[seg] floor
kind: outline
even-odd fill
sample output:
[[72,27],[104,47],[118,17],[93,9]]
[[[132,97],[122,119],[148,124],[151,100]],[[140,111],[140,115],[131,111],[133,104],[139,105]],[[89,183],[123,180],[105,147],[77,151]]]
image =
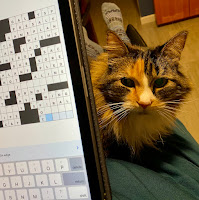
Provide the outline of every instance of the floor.
[[[139,12],[136,0],[112,0],[111,2],[117,4],[120,8],[123,15],[124,27],[126,28],[128,24],[132,24],[138,31],[144,39],[148,46],[153,47],[158,45],[163,44],[174,35],[179,32],[183,30],[188,30],[189,34],[185,48],[182,54],[181,63],[183,66],[184,73],[189,77],[192,83],[193,87],[192,93],[186,103],[182,106],[181,110],[178,115],[178,117],[183,123],[199,144],[199,136],[198,132],[199,128],[199,108],[198,104],[199,100],[199,87],[196,86],[199,85],[199,25],[199,17],[159,27],[158,28],[155,22],[154,22],[143,25],[141,25]],[[103,20],[101,13],[101,5],[105,0],[91,0],[91,11],[90,11],[98,39],[100,45],[106,45],[106,32],[107,28]]]

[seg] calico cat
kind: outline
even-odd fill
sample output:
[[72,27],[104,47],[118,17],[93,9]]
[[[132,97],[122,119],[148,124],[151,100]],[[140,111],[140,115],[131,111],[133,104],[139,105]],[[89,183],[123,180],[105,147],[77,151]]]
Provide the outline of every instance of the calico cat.
[[176,112],[179,108],[180,104],[184,101],[191,88],[187,78],[180,70],[179,60],[187,37],[187,31],[180,32],[163,45],[152,49],[143,49],[140,47],[126,44],[113,32],[109,31],[107,34],[107,41],[106,52],[99,55],[97,59],[91,62],[91,76],[96,104],[103,145],[106,155],[108,155],[111,141],[116,140],[118,144],[122,143],[127,145],[133,154],[138,154],[142,150],[144,146],[148,146],[155,147],[155,143],[163,137],[170,134],[170,129],[174,126],[174,122],[176,118]]

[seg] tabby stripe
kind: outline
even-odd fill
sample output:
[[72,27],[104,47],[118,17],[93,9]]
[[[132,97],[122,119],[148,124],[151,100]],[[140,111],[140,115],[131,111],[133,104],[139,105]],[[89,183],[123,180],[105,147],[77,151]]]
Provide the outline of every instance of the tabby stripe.
[[149,54],[149,51],[147,51],[146,55],[145,53],[144,64],[145,67],[144,72],[146,73],[149,60],[148,58]]
[[155,69],[157,76],[159,73],[159,67],[156,63],[155,68]]

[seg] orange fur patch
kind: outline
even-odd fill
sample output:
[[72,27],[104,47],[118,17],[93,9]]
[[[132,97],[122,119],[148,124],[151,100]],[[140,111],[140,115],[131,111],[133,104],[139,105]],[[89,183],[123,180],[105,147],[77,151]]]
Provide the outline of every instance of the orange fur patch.
[[134,88],[131,89],[132,92],[127,95],[126,99],[128,100],[128,99],[134,102],[139,100],[140,95],[141,95],[144,90],[143,80],[145,75],[144,70],[144,60],[140,58],[141,59],[138,59],[132,68],[128,69],[128,71],[127,71],[130,77],[134,80],[136,87],[136,89]]
[[135,78],[136,76],[136,79],[141,80],[142,80],[142,79],[144,75],[144,60],[139,58],[136,62],[133,67],[129,72],[130,76],[131,76]]

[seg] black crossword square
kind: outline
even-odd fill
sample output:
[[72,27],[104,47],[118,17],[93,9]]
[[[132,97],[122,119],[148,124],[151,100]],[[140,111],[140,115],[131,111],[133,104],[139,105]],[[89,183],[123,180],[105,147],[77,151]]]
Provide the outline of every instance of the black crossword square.
[[1,120],[0,122],[0,128],[4,127],[3,126],[3,122]]
[[35,52],[35,56],[40,56],[41,54],[41,49],[39,48],[34,50]]
[[38,94],[36,94],[36,100],[38,101],[43,99],[42,96],[42,94],[40,93]]
[[35,17],[34,11],[28,13],[29,20],[36,18]]

